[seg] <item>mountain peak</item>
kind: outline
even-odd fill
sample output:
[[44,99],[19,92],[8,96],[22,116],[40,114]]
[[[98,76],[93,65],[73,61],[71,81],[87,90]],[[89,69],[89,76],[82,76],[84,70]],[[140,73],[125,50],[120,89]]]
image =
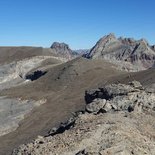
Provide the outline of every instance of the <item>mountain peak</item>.
[[105,36],[100,39],[100,42],[108,42],[118,39],[116,38],[114,33],[111,33]]
[[97,57],[103,54],[102,52],[105,52],[106,50],[111,44],[115,44],[119,43],[119,40],[115,37],[114,33],[111,33],[101,38],[91,50],[90,49],[89,57],[92,57],[95,53],[95,57]]
[[106,36],[113,38],[116,38],[114,33],[110,33]]
[[140,38],[140,43],[142,43],[146,45],[147,47],[149,44],[146,39],[142,38],[141,40]]
[[70,48],[68,44],[64,43],[55,42],[51,45],[50,49],[51,47],[52,52],[53,52],[58,55],[60,55],[65,58],[67,58],[67,60],[70,60],[78,55],[77,53],[73,52]]
[[71,49],[70,49],[68,44],[64,43],[54,42],[51,46],[52,49],[60,50],[61,49],[67,50],[71,51]]

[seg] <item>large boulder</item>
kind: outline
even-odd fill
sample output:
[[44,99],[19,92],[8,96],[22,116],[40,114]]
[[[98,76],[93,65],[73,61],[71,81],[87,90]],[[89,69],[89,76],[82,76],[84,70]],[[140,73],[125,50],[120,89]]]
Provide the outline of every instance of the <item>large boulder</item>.
[[91,103],[86,105],[86,111],[90,113],[98,113],[100,110],[101,109],[105,106],[106,102],[106,100],[104,99],[96,99]]

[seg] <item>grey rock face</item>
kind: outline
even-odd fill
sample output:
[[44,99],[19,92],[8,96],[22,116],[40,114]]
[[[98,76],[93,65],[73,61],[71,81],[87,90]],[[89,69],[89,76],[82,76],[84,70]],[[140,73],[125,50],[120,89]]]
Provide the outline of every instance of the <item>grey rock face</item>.
[[[117,84],[119,85],[115,84],[107,85],[103,87],[100,87],[100,88],[87,91],[86,90],[85,97],[86,103],[88,103],[88,104],[92,102],[94,99],[99,98],[108,100],[113,98],[117,96],[126,95],[130,92],[134,91],[134,87],[132,83],[131,84],[129,85],[124,86],[123,84]],[[137,82],[138,83],[137,81],[135,82],[136,81],[132,82],[135,83]]]
[[155,55],[154,46],[151,47],[145,39],[137,40],[135,40],[131,38],[119,38],[117,39],[114,34],[110,34],[100,39],[92,49],[91,49],[89,55],[88,53],[88,58],[97,59],[104,59],[109,61],[117,65],[119,69],[124,69],[128,71],[135,71],[144,70],[149,68],[153,66],[154,64],[155,59]]
[[100,100],[96,99],[90,104],[87,104],[86,107],[86,111],[92,113],[98,113],[100,109],[101,109],[105,106],[106,102],[106,100],[104,99],[102,100],[101,98]]
[[[132,81],[129,85],[119,84],[113,84],[105,86],[102,88],[100,88],[100,92],[104,95],[99,97],[102,97],[97,99],[87,105],[86,106],[86,110],[89,112],[95,113],[96,112],[107,112],[111,110],[116,111],[127,111],[129,112],[136,111],[140,112],[141,111],[151,110],[154,111],[155,103],[155,97],[154,93],[148,92],[146,92],[140,83],[141,82],[136,81]],[[94,96],[94,94],[90,93],[92,94],[87,94]],[[102,104],[103,102],[104,100],[104,105]]]
[[62,43],[54,42],[51,46],[51,50],[55,53],[62,56],[63,57],[69,59],[69,60],[77,56],[78,56],[78,54],[71,50],[69,46],[70,45],[68,45],[64,43]]
[[116,97],[116,96],[127,95],[128,93],[133,91],[134,90],[133,87],[129,86],[125,86],[122,84],[117,84],[119,85],[113,84],[109,85],[108,85],[102,88],[100,88],[101,92],[103,92],[103,94],[106,99],[110,99]]
[[51,47],[52,48],[53,48],[57,51],[61,51],[59,52],[64,51],[70,51],[72,50],[68,47],[70,46],[64,43],[62,43],[54,42]]
[[103,55],[104,53],[108,47],[117,45],[118,41],[116,37],[115,38],[114,34],[110,33],[112,34],[106,35],[108,36],[105,36],[98,41],[95,46],[91,49],[89,54],[88,56],[90,57],[97,58]]
[[91,103],[94,99],[98,98],[102,98],[103,95],[101,91],[99,90],[101,89],[91,89],[93,90],[85,91],[85,100],[87,104]]

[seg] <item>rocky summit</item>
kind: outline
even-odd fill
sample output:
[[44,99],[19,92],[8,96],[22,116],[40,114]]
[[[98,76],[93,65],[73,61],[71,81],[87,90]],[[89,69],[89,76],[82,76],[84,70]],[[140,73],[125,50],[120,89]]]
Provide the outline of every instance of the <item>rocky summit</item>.
[[95,90],[86,91],[85,95],[86,103],[85,110],[77,113],[65,123],[61,124],[58,128],[53,128],[51,133],[44,137],[40,136],[32,142],[28,144],[19,146],[18,148],[13,151],[12,155],[29,155],[27,154],[36,155],[79,155],[153,155],[155,151],[155,129],[154,125],[155,121],[155,94],[146,91],[141,84],[137,81],[133,81],[128,84],[112,84],[106,85]]
[[111,34],[105,36],[99,40],[93,48],[92,48],[87,56],[88,58],[95,59],[104,59],[109,61],[112,63],[117,64],[118,68],[121,69],[128,71],[137,71],[144,70],[149,68],[154,67],[155,55],[154,46],[150,46],[146,40],[145,39],[135,40],[131,38],[125,38],[119,37],[121,38],[116,38],[114,34],[111,33]]
[[63,57],[68,59],[69,60],[70,60],[77,55],[77,53],[72,51],[69,46],[68,44],[64,43],[54,42],[51,46],[52,52],[53,52],[60,55],[60,56],[64,56]]

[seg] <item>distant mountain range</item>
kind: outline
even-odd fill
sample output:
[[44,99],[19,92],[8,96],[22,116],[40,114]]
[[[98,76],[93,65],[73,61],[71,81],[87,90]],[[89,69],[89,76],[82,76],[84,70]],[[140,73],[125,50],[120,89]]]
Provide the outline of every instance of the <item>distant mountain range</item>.
[[54,42],[50,48],[53,54],[54,52],[55,54],[68,59],[69,60],[70,60],[78,56],[82,56],[89,59],[103,59],[118,66],[118,69],[129,71],[136,71],[145,70],[147,69],[155,66],[155,45],[151,46],[145,39],[136,40],[132,38],[122,38],[124,37],[116,38],[116,36],[112,33],[109,34],[101,38],[95,45],[95,46],[90,49],[86,49],[72,50],[70,48],[66,43],[62,43]]
[[85,49],[71,50],[68,44],[64,43],[54,42],[51,46],[52,52],[54,52],[54,53],[69,59],[69,60],[76,57],[77,56],[83,55],[87,53],[89,53],[90,50],[89,49]]
[[99,40],[96,44],[90,51],[86,56],[87,58],[92,59],[102,59],[106,60],[110,62],[118,65],[119,69],[123,69],[127,71],[135,71],[144,70],[149,68],[154,67],[155,57],[155,45],[151,46],[148,43],[145,39],[135,40],[131,38],[125,38],[119,37],[121,38],[116,38],[114,34],[111,33],[111,34],[105,36]]
[[80,49],[76,50],[72,50],[79,55],[80,54],[81,55],[86,54],[90,52],[90,49]]

